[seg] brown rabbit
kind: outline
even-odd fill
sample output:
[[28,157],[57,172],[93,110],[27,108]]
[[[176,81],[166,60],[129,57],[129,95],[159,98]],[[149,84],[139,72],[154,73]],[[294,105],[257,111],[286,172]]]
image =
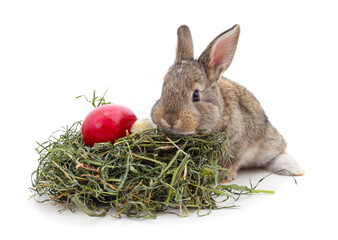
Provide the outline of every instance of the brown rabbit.
[[220,131],[225,132],[230,138],[229,147],[233,158],[230,165],[223,166],[232,169],[223,181],[230,181],[235,179],[238,168],[258,167],[272,172],[280,170],[288,170],[278,172],[282,174],[303,175],[303,171],[289,154],[285,152],[286,144],[283,138],[271,124],[256,98],[244,87],[221,76],[231,63],[235,53],[240,32],[240,26],[236,25],[215,38],[197,60],[194,59],[192,38],[189,28],[184,25],[178,28],[178,37],[175,62],[166,75],[163,83],[161,97],[154,105],[151,114],[153,122],[168,131],[181,134],[192,134],[197,130]]

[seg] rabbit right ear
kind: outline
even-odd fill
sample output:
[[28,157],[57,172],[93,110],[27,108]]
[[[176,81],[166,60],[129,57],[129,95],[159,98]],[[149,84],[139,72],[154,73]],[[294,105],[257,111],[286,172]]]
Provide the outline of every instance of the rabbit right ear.
[[230,65],[234,56],[237,46],[239,36],[240,32],[240,28],[239,25],[235,25],[230,29],[222,33],[213,40],[201,55],[198,60],[204,67],[208,77],[211,82],[216,82],[220,76]]
[[177,31],[178,38],[177,43],[176,54],[175,63],[179,62],[182,60],[192,60],[194,56],[193,45],[191,34],[188,26],[184,25],[183,25],[179,27]]

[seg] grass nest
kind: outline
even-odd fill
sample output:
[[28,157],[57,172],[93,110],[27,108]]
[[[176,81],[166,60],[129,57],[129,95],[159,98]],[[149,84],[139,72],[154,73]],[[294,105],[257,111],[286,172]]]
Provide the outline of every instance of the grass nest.
[[38,202],[51,201],[73,211],[77,207],[90,216],[103,216],[110,212],[112,216],[119,217],[123,214],[130,217],[155,218],[158,213],[170,212],[186,217],[194,208],[199,216],[208,214],[214,209],[225,208],[234,206],[222,206],[227,199],[238,199],[240,195],[263,192],[271,194],[271,191],[256,190],[256,186],[240,186],[233,184],[227,185],[219,184],[220,173],[227,174],[229,170],[222,167],[224,163],[219,161],[232,161],[227,148],[228,138],[220,133],[215,134],[202,132],[189,136],[176,135],[157,129],[152,129],[118,139],[114,144],[109,143],[100,143],[90,147],[83,142],[81,131],[81,122],[76,122],[71,126],[51,135],[47,142],[39,144],[37,150],[39,156],[37,169],[32,173],[32,187],[33,195]]

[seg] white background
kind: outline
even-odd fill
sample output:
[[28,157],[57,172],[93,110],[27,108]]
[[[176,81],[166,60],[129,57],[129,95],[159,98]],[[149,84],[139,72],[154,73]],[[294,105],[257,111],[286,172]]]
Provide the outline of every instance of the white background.
[[[0,1],[0,90],[1,116],[0,120],[1,148],[1,203],[2,235],[11,240],[23,234],[26,239],[159,239],[163,238],[170,239],[305,239],[309,237],[324,239],[337,239],[337,144],[337,86],[338,26],[337,7],[333,1],[211,1],[92,1],[13,1]],[[236,203],[241,208],[215,211],[210,216],[199,218],[194,212],[184,219],[173,215],[161,215],[156,220],[114,219],[109,216],[102,218],[90,218],[79,211],[58,213],[59,208],[47,203],[41,205],[30,198],[31,174],[37,167],[36,141],[44,142],[52,132],[83,118],[91,110],[91,106],[82,99],[74,99],[81,94],[91,95],[94,89],[101,93],[109,88],[106,99],[131,108],[140,118],[148,117],[153,103],[160,95],[162,79],[168,68],[173,63],[176,43],[176,30],[182,24],[189,24],[194,40],[196,58],[215,36],[236,24],[241,24],[241,34],[237,52],[232,65],[224,75],[245,86],[256,95],[272,122],[288,142],[289,151],[306,171],[306,175],[297,179],[297,186],[291,177],[271,176],[260,185],[260,189],[269,189],[277,191],[274,195],[255,195],[243,198]],[[254,183],[267,174],[263,170],[241,171],[235,183],[248,185],[250,177]]]

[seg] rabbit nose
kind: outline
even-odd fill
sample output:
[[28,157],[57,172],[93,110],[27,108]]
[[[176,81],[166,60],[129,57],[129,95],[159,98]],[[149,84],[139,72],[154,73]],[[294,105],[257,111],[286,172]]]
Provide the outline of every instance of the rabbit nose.
[[164,119],[163,119],[165,123],[164,125],[168,125],[166,126],[172,129],[179,123],[179,120],[176,114],[167,114]]
[[172,114],[168,114],[165,119],[168,124],[172,129],[173,127],[176,123],[177,122],[177,118],[176,115]]

